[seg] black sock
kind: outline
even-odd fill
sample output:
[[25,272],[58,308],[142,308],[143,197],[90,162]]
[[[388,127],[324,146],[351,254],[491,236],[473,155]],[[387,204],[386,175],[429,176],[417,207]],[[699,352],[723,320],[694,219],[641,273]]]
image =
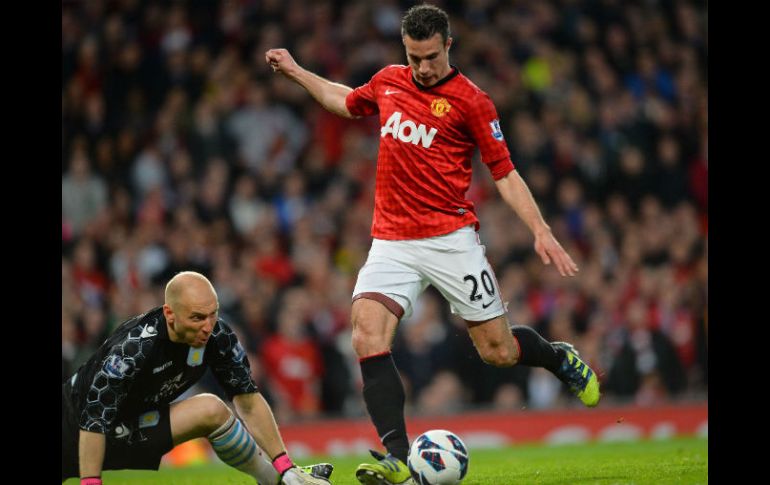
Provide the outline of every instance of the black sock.
[[519,341],[520,354],[518,363],[526,366],[543,367],[554,373],[558,371],[565,356],[564,350],[555,347],[532,329],[526,326],[513,326],[511,330],[513,335]]
[[403,385],[390,352],[363,359],[360,363],[363,379],[363,394],[367,409],[382,441],[389,453],[406,463],[409,447],[404,416],[405,394]]

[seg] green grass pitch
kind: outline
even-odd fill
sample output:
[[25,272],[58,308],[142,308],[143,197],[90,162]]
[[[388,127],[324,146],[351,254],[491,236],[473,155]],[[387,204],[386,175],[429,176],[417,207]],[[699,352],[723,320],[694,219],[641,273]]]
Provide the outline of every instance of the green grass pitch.
[[[558,484],[583,485],[645,485],[682,484],[691,485],[708,483],[708,441],[704,438],[679,438],[662,441],[649,440],[634,442],[596,443],[554,446],[531,445],[494,449],[470,450],[470,469],[462,485],[554,485]],[[106,485],[190,485],[197,484],[224,485],[253,485],[254,481],[246,475],[220,464],[199,466],[181,469],[162,469],[157,472],[133,471],[107,471],[102,475]],[[336,485],[359,485],[353,474],[356,466],[367,458],[359,457],[318,457],[302,461],[302,465],[329,460],[335,467],[331,482]],[[67,485],[78,485],[76,478],[63,482]]]

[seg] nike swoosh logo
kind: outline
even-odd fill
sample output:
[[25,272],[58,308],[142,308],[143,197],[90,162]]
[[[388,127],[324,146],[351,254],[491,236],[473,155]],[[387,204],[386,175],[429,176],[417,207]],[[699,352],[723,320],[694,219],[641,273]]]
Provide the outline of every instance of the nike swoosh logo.
[[154,326],[150,326],[148,323],[142,330],[141,335],[140,333],[140,338],[146,338],[155,336],[158,333]]
[[492,305],[495,302],[493,301],[486,304],[482,304],[483,309],[485,309]]
[[399,93],[401,93],[401,91],[396,90],[392,91],[386,88],[385,95],[389,95]]
[[380,438],[382,443],[383,441],[384,443],[385,438],[397,430],[395,429],[393,429],[389,431],[382,436]]

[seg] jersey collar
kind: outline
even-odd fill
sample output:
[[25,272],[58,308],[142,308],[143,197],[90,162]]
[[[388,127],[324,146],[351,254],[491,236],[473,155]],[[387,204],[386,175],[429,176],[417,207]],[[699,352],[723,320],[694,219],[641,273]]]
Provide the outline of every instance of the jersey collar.
[[446,83],[452,79],[459,74],[459,69],[455,66],[450,64],[450,73],[433,85],[428,87],[424,86],[417,82],[412,74],[411,69],[409,71],[410,77],[413,83],[419,90],[423,91],[427,91],[438,87]]

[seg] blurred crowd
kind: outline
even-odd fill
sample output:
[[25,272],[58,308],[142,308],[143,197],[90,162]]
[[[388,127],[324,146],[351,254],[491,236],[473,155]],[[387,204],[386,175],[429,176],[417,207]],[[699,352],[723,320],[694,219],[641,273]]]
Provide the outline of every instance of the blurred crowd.
[[[271,71],[263,60],[266,49],[285,46],[309,70],[356,88],[386,64],[405,64],[399,18],[413,2],[382,0],[352,2],[300,0],[62,1],[62,380],[68,377],[121,321],[163,303],[163,286],[178,270],[196,270],[208,275],[218,292],[222,317],[235,328],[248,349],[253,375],[282,421],[320,415],[364,415],[358,364],[351,350],[349,321],[352,287],[369,250],[379,126],[376,116],[350,122],[326,112],[299,87]],[[450,12],[453,41],[449,61],[492,96],[514,163],[529,185],[549,225],[582,269],[576,278],[563,278],[535,255],[529,230],[500,199],[487,168],[476,161],[470,197],[481,221],[480,236],[498,278],[513,323],[532,326],[548,339],[572,341],[600,376],[606,401],[652,405],[679,399],[704,399],[707,393],[708,161],[707,2],[668,0],[449,0],[433,2]],[[481,363],[462,323],[431,288],[421,298],[412,317],[401,323],[393,351],[404,380],[412,412],[440,413],[475,407],[518,409],[576,405],[559,381],[541,368],[496,369]],[[216,391],[210,376],[200,387]]]

